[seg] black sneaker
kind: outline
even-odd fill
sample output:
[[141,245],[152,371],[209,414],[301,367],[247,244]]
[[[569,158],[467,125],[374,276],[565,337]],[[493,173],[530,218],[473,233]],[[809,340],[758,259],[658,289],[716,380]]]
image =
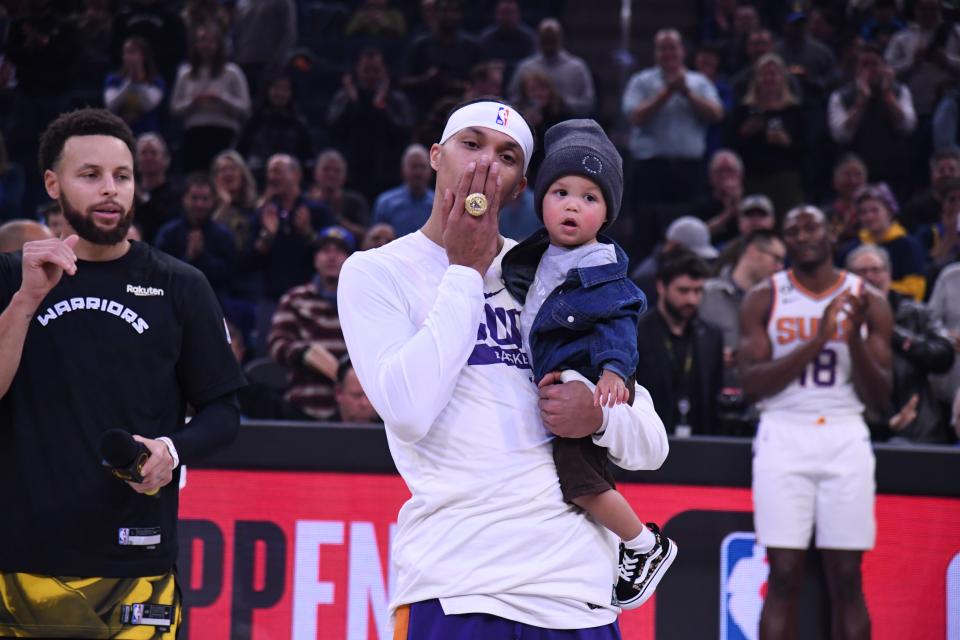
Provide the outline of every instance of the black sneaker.
[[633,609],[639,607],[652,596],[658,584],[676,557],[677,547],[674,541],[664,536],[656,524],[648,523],[648,527],[655,536],[656,542],[652,550],[646,553],[641,553],[627,548],[621,543],[620,548],[619,575],[615,590],[617,605],[623,609]]

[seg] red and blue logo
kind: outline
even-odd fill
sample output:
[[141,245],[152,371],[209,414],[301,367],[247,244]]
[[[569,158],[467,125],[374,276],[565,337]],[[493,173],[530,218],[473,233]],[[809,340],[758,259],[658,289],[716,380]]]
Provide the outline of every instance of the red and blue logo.
[[765,547],[758,543],[754,532],[734,532],[726,536],[721,545],[721,570],[720,601],[721,607],[720,640],[757,640],[759,636],[759,621],[767,589],[767,581],[769,570]]
[[508,119],[510,112],[508,108],[501,106],[498,110],[496,118],[496,124],[500,126],[507,126]]

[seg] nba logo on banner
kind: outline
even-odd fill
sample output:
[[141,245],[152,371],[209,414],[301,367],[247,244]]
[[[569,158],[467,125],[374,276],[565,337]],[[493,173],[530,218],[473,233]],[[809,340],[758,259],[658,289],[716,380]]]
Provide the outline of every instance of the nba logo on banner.
[[721,640],[757,640],[759,635],[759,621],[766,590],[769,571],[765,548],[757,542],[755,534],[751,532],[735,532],[726,536],[721,545],[721,568],[720,601],[721,605],[720,632],[719,636]]
[[509,113],[509,109],[501,106],[498,109],[496,120],[496,124],[502,126],[506,126],[507,124]]
[[948,566],[946,578],[946,620],[947,631],[946,636],[947,640],[960,640],[960,552],[953,558]]

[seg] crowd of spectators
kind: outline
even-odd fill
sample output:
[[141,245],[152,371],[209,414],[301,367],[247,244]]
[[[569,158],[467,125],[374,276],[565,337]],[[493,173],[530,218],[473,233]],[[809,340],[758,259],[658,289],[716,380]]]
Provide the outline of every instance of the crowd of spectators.
[[[254,385],[242,397],[247,418],[375,421],[345,357],[335,298],[339,268],[352,251],[369,250],[420,228],[433,203],[429,150],[450,107],[483,95],[502,95],[522,113],[541,140],[548,127],[571,117],[597,117],[619,142],[629,177],[621,222],[610,230],[631,256],[631,273],[651,301],[640,331],[640,360],[672,365],[639,367],[670,432],[751,435],[757,410],[742,403],[735,363],[739,304],[746,290],[786,264],[778,225],[789,209],[804,202],[822,207],[836,236],[836,264],[860,274],[886,295],[896,315],[896,391],[886,414],[870,416],[876,438],[934,442],[956,441],[959,372],[960,306],[946,293],[960,284],[960,88],[960,30],[950,9],[938,0],[811,0],[806,3],[730,0],[689,3],[699,14],[698,29],[683,33],[663,24],[652,40],[653,59],[641,63],[623,87],[604,86],[568,37],[578,25],[563,24],[563,2],[543,0],[309,1],[303,0],[40,0],[0,6],[0,213],[9,243],[38,231],[21,220],[39,220],[56,236],[63,221],[56,204],[48,202],[33,160],[38,133],[59,113],[80,106],[102,106],[121,116],[137,135],[137,223],[130,233],[201,269],[219,296]],[[520,240],[539,226],[529,189],[501,211],[501,232]],[[532,157],[528,178],[534,182],[540,153]],[[619,104],[616,118],[599,108]]]

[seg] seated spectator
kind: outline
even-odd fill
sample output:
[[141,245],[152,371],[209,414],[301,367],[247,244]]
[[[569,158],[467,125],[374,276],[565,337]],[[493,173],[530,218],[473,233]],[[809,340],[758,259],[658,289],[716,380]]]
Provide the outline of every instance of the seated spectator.
[[178,4],[155,1],[149,2],[123,3],[117,6],[113,28],[113,43],[114,59],[120,59],[122,44],[134,36],[143,38],[149,45],[155,55],[158,68],[167,86],[172,86],[178,66],[184,57],[188,40],[184,22],[179,14]]
[[350,186],[360,192],[369,203],[380,193],[395,184],[399,176],[398,167],[405,144],[409,141],[413,118],[410,102],[403,93],[392,88],[386,65],[380,51],[368,47],[359,53],[353,74],[344,74],[343,86],[332,98],[326,117],[326,123],[335,146],[343,152],[349,166],[363,168],[357,171]]
[[250,114],[251,103],[246,78],[238,66],[227,60],[222,34],[216,25],[206,24],[195,30],[188,62],[179,69],[170,101],[171,114],[183,120],[184,131],[181,155],[183,168],[187,172],[207,170],[214,156],[221,151],[233,147],[244,122]]
[[925,225],[934,224],[939,221],[942,208],[940,197],[943,186],[949,180],[960,177],[960,149],[952,148],[934,152],[929,161],[930,176],[930,186],[914,195],[900,216],[902,224],[912,233],[918,230]]
[[348,168],[346,160],[338,150],[328,149],[321,152],[316,159],[313,176],[313,183],[306,194],[309,198],[324,204],[335,214],[337,224],[345,227],[357,237],[362,237],[365,229],[370,224],[370,216],[368,204],[361,193],[344,188],[348,175]]
[[773,201],[776,211],[785,211],[803,202],[803,158],[805,143],[804,114],[798,99],[791,91],[787,80],[788,74],[782,60],[775,54],[768,54],[757,60],[747,94],[731,115],[730,127],[732,144],[744,161],[747,191],[764,193]]
[[162,251],[194,266],[206,276],[212,288],[219,293],[227,285],[232,275],[237,253],[234,236],[228,228],[211,220],[216,203],[215,190],[207,175],[195,173],[187,177],[182,207],[183,216],[167,223],[158,231],[155,246]]
[[842,86],[830,95],[828,117],[831,135],[842,151],[855,153],[865,162],[872,180],[888,182],[900,190],[904,190],[908,138],[917,123],[910,91],[895,80],[893,71],[885,62],[880,51],[871,45],[865,45],[857,56],[856,79]]
[[355,9],[345,28],[344,34],[348,37],[405,38],[407,31],[406,20],[403,14],[399,9],[388,6],[388,0],[365,0],[362,4]]
[[[61,238],[66,222],[64,214],[59,202],[55,200],[42,207],[41,222],[46,225],[54,237]],[[138,224],[136,217],[133,224]]]
[[589,67],[584,60],[568,52],[563,46],[563,30],[559,22],[553,18],[543,19],[538,28],[538,52],[521,62],[517,67],[508,91],[511,101],[515,104],[520,104],[520,82],[526,71],[533,70],[542,71],[551,77],[554,85],[573,116],[580,117],[590,117],[596,108],[596,98],[593,80]]
[[318,232],[333,224],[335,216],[326,206],[305,197],[301,190],[302,169],[296,159],[288,155],[279,154],[268,159],[265,190],[255,214],[251,232],[252,246],[244,253],[242,271],[258,273],[262,279],[261,298],[257,307],[257,319],[258,353],[263,353],[271,319],[278,300],[287,291],[310,280],[314,271],[312,264]]
[[960,178],[954,178],[944,182],[940,190],[941,217],[938,223],[922,227],[915,236],[925,252],[927,259],[927,284],[930,289],[940,271],[949,264],[960,260]]
[[238,250],[242,250],[250,245],[250,232],[257,201],[256,182],[244,158],[236,150],[228,150],[218,153],[211,164],[211,174],[216,191],[217,204],[213,216],[213,221],[225,226],[233,233]]
[[929,375],[946,373],[951,367],[955,359],[954,348],[942,325],[937,322],[927,307],[892,290],[890,257],[884,249],[873,245],[864,245],[851,252],[846,261],[847,268],[861,277],[887,297],[894,315],[894,328],[892,336],[893,371],[893,394],[886,409],[881,416],[868,412],[867,419],[875,438],[928,443],[947,443],[955,440],[950,424],[949,405],[935,397],[929,379]]
[[775,232],[777,225],[773,204],[764,194],[752,194],[742,199],[739,204],[737,216],[737,224],[738,234],[723,245],[721,253],[714,265],[714,272],[718,274],[728,268],[733,268],[742,253],[746,238],[756,231],[768,231]]
[[103,101],[106,108],[119,116],[128,124],[135,135],[158,131],[160,127],[160,107],[164,97],[166,86],[156,67],[150,47],[146,40],[137,36],[126,39],[122,49],[122,65],[119,71],[108,74],[104,82]]
[[428,113],[432,105],[442,98],[462,95],[471,70],[480,60],[480,50],[476,39],[461,30],[462,12],[462,0],[436,0],[436,22],[430,32],[414,40],[408,53],[406,73],[399,83],[422,115]]
[[744,403],[736,361],[736,352],[740,336],[740,305],[747,291],[783,268],[786,255],[786,247],[773,230],[756,230],[743,238],[740,244],[742,248],[734,265],[726,267],[717,276],[706,281],[699,313],[701,317],[708,318],[710,323],[720,328],[723,334],[723,384],[720,396],[719,419],[721,426],[720,431],[726,435],[752,436],[758,415],[752,406]]
[[692,216],[682,216],[674,221],[667,229],[664,242],[658,245],[651,254],[631,273],[631,278],[646,294],[649,307],[656,304],[660,288],[656,286],[657,274],[660,270],[663,256],[681,248],[693,253],[705,262],[715,260],[720,253],[710,243],[709,230],[704,222]]
[[836,236],[835,246],[841,247],[856,237],[860,230],[859,221],[855,201],[855,195],[868,183],[868,174],[866,166],[859,157],[852,153],[842,156],[834,167],[832,185],[837,198],[823,209],[828,219],[831,230]]
[[692,201],[687,208],[690,214],[706,222],[713,242],[719,245],[724,243],[736,235],[736,217],[743,194],[743,165],[739,155],[728,149],[720,149],[711,157],[708,168],[708,180],[710,188],[710,194]]
[[847,244],[840,252],[840,264],[845,263],[848,255],[860,245],[877,245],[883,247],[889,254],[891,265],[892,289],[919,302],[924,299],[926,287],[923,250],[919,242],[908,234],[895,218],[898,210],[897,202],[887,186],[882,183],[864,187],[855,199],[861,228],[857,239]]
[[392,226],[386,223],[375,223],[368,229],[363,237],[362,243],[360,248],[364,251],[380,247],[389,243],[396,239],[396,235]]
[[431,174],[430,160],[426,149],[421,145],[410,145],[404,153],[402,163],[403,184],[378,195],[373,210],[373,223],[385,222],[391,225],[398,238],[420,229],[429,217],[432,209],[434,193],[428,186]]
[[334,391],[339,361],[346,351],[337,311],[336,298],[337,283],[343,263],[356,247],[352,233],[341,227],[329,227],[318,237],[314,257],[315,275],[310,282],[293,288],[283,295],[273,317],[268,342],[271,357],[291,372],[291,386],[284,397],[294,412],[289,418],[307,420],[329,420],[337,410]]
[[677,30],[665,29],[656,33],[654,40],[655,65],[632,76],[623,93],[622,112],[631,125],[630,140],[630,180],[633,185],[633,203],[627,208],[633,212],[634,234],[640,239],[636,251],[638,255],[646,255],[674,216],[664,216],[657,211],[661,205],[684,203],[700,194],[707,127],[723,119],[723,109],[712,83],[699,73],[687,70],[684,64],[684,45]]
[[171,160],[166,143],[162,137],[154,133],[147,133],[138,137],[136,147],[136,166],[139,179],[136,191],[137,198],[135,212],[135,217],[142,227],[144,241],[153,244],[157,232],[161,226],[176,218],[180,209],[182,192],[180,188],[169,179],[168,172]]
[[[566,104],[563,97],[558,91],[550,75],[543,71],[535,68],[527,68],[519,71],[519,86],[518,101],[515,103],[526,121],[534,130],[535,140],[543,140],[547,130],[555,124],[574,116]],[[533,153],[526,174],[528,181],[535,182],[537,172],[543,159],[543,153]]]
[[500,60],[504,65],[503,77],[508,86],[519,63],[534,53],[536,46],[535,32],[522,22],[520,3],[516,0],[498,0],[495,7],[493,23],[479,34],[479,44],[482,60]]
[[639,363],[636,370],[637,382],[650,392],[656,410],[668,432],[679,436],[712,434],[717,432],[716,399],[721,389],[723,360],[722,355],[723,336],[720,329],[702,320],[698,311],[702,300],[704,284],[709,275],[709,266],[695,254],[683,248],[664,254],[656,275],[657,306],[641,317],[638,330]]
[[3,134],[0,132],[0,222],[19,218],[27,212],[22,211],[25,185],[25,179],[22,167],[10,159]]
[[35,221],[24,219],[16,219],[3,223],[0,227],[0,253],[20,251],[25,243],[54,237],[51,231],[44,225]]
[[[929,303],[929,308],[935,320],[944,326],[956,352],[960,352],[960,306],[956,302],[960,297],[960,264],[951,264],[941,271],[935,282]],[[944,402],[953,402],[955,395],[960,388],[960,357],[957,357],[950,371],[942,376],[934,376],[931,381],[938,398]]]
[[333,415],[327,419],[331,422],[354,423],[379,423],[381,420],[366,395],[358,379],[348,356],[344,356],[340,361],[337,368],[334,392],[337,408]]
[[292,83],[288,76],[278,76],[270,82],[261,103],[245,126],[236,148],[247,159],[249,167],[255,175],[262,176],[267,159],[274,154],[281,153],[289,154],[306,166],[312,161],[314,150],[307,121],[299,109],[294,99]]

